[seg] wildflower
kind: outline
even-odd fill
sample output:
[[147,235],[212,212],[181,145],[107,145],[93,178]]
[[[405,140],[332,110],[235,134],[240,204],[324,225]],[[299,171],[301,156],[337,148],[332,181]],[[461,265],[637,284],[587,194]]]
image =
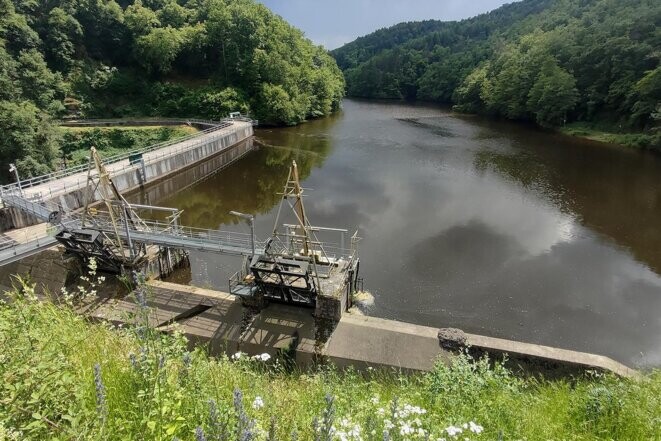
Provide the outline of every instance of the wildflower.
[[410,435],[414,433],[414,430],[409,424],[405,423],[400,427],[400,435],[405,436]]
[[137,359],[135,354],[131,352],[130,354],[129,352],[129,360],[133,368],[137,370],[138,368],[138,364]]
[[253,440],[256,434],[255,431],[255,421],[249,418],[244,409],[243,404],[243,395],[240,389],[236,388],[234,392],[234,406],[238,421],[237,422],[237,432],[239,435],[238,441],[248,441]]
[[188,369],[191,367],[192,362],[192,358],[190,352],[187,352],[183,354],[182,360],[185,368]]
[[463,432],[463,429],[459,427],[453,426],[449,426],[444,429],[450,436],[455,437]]
[[207,441],[203,430],[202,428],[198,426],[195,431],[196,437],[196,441]]
[[261,361],[266,362],[269,360],[270,360],[271,356],[267,353],[264,353],[259,356],[261,360]]
[[94,378],[96,393],[97,407],[97,411],[103,423],[107,416],[107,412],[106,393],[101,374],[101,368],[99,363],[96,363],[94,367]]
[[383,408],[379,408],[377,411],[378,415],[382,416],[385,415],[385,409]]
[[379,397],[380,396],[376,395],[372,397],[371,398],[370,400],[372,404],[378,404],[379,402]]
[[469,430],[472,432],[476,434],[480,434],[483,430],[483,427],[479,425],[472,421],[471,420],[468,424],[469,426]]
[[264,402],[261,396],[256,396],[252,404],[253,409],[258,410],[264,407]]
[[231,359],[237,361],[235,360],[239,360],[242,356],[244,354],[240,351],[237,351],[236,353],[231,356]]

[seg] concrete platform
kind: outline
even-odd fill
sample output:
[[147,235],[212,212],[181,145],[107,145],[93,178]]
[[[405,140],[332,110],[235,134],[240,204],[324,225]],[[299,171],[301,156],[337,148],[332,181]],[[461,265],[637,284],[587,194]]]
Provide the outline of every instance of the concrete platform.
[[[320,358],[331,362],[340,368],[353,367],[361,369],[367,367],[395,369],[406,371],[430,371],[438,360],[449,362],[456,353],[439,345],[439,329],[373,317],[345,314],[340,320],[329,339],[323,344],[317,341],[313,310],[286,305],[272,304],[257,313],[246,308],[233,296],[222,292],[158,281],[149,281],[150,323],[163,331],[172,331],[175,324],[188,337],[192,344],[206,344],[211,353],[224,353],[231,355],[239,351],[252,355],[267,353],[274,357],[283,352],[294,354],[297,365],[304,368]],[[471,334],[464,334],[467,349],[478,356],[484,353],[497,357],[507,354],[509,360],[533,373],[569,375],[589,370],[608,371],[624,377],[637,377],[636,371],[607,357],[562,349]],[[94,318],[112,321],[116,323],[129,321],[138,308],[130,298],[101,300],[84,312]]]
[[422,371],[432,370],[435,361],[439,358],[449,361],[451,353],[442,349],[438,343],[438,329],[373,317],[345,314],[340,321],[326,345],[323,352],[325,356],[335,364],[342,367],[352,366],[359,367],[392,367],[405,370]]

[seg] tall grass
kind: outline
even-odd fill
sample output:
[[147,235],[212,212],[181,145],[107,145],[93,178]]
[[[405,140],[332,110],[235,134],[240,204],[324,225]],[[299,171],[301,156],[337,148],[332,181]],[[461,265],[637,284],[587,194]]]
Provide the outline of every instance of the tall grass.
[[371,370],[362,374],[352,370],[341,372],[329,367],[319,367],[315,372],[292,372],[281,359],[264,357],[210,357],[202,347],[189,352],[181,334],[163,335],[140,324],[124,329],[88,322],[68,307],[34,301],[30,286],[23,285],[0,309],[0,439],[188,440],[411,440],[415,439],[528,440],[654,440],[661,439],[661,372],[651,372],[638,382],[602,375],[556,381],[517,378],[500,365],[459,356],[451,366],[440,364],[429,374],[401,375],[394,371]]

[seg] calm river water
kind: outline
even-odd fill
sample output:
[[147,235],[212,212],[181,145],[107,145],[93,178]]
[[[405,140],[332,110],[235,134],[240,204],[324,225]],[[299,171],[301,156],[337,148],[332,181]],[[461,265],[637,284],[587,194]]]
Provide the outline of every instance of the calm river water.
[[[466,331],[604,354],[635,366],[661,366],[661,156],[581,141],[516,124],[456,115],[437,107],[345,100],[343,113],[293,128],[257,130],[259,149],[227,168],[199,182],[177,182],[179,192],[149,203],[184,209],[182,223],[203,228],[227,228],[248,233],[248,228],[227,214],[231,209],[257,215],[257,235],[263,239],[269,236],[290,162],[296,159],[309,192],[305,207],[313,225],[359,229],[361,266],[366,288],[376,297],[371,315],[438,327],[458,327]],[[173,280],[227,290],[227,278],[240,267],[237,259],[191,251],[191,269],[178,272]]]

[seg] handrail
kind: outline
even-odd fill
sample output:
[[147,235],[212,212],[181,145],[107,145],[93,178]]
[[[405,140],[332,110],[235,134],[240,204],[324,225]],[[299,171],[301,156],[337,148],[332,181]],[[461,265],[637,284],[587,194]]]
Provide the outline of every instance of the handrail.
[[[148,147],[127,152],[108,157],[102,160],[105,166],[111,164],[125,160],[134,155],[147,153],[176,144],[180,143],[201,137],[224,128],[230,127],[233,123],[224,122],[216,126],[190,135],[159,143]],[[20,188],[27,188],[86,171],[88,167],[87,163],[47,174],[34,177],[20,181]],[[19,188],[18,183],[13,183],[0,187],[0,192],[12,189]]]
[[[231,126],[235,121],[248,122],[254,123],[249,117],[237,117],[235,118],[226,118],[217,122],[204,120],[190,119],[186,120],[180,119],[172,119],[172,121],[185,121],[195,123],[213,125],[214,126],[196,133],[151,145],[142,149],[138,149],[108,157],[101,161],[106,165],[116,163],[128,159],[130,156],[149,153],[169,146],[204,137],[209,134]],[[74,175],[86,171],[88,166],[85,163],[77,166],[22,180],[18,183],[12,183],[0,187],[0,194],[9,191],[20,188],[28,188],[48,182]],[[160,118],[160,120],[168,120],[165,118]]]

